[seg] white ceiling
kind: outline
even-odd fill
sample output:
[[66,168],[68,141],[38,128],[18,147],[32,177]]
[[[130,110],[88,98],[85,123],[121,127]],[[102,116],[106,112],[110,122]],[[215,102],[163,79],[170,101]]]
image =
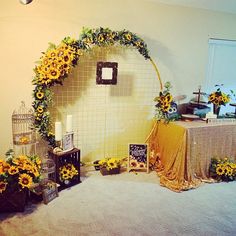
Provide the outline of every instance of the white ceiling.
[[211,10],[215,11],[219,11],[231,13],[236,14],[236,0],[150,0],[153,1],[160,2],[166,4],[177,5],[189,7],[199,8]]

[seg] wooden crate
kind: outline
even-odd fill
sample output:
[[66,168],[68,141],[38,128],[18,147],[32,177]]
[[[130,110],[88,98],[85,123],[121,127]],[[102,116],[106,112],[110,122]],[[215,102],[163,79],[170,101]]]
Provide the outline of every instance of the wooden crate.
[[[53,159],[55,163],[56,167],[56,182],[60,185],[58,188],[59,191],[66,188],[70,187],[81,182],[80,179],[80,150],[76,148],[74,148],[74,149],[65,153],[58,153],[54,154],[52,150],[49,151],[49,157]],[[72,164],[76,169],[78,171],[78,175],[74,176],[72,180],[68,183],[61,180],[60,177],[59,169],[65,165],[67,165],[68,164]]]

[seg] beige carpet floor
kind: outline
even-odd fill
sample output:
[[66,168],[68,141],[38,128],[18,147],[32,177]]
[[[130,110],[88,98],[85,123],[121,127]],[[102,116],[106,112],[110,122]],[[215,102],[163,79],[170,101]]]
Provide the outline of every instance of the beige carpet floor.
[[155,172],[147,173],[124,173],[112,176],[101,176],[99,172],[92,171],[86,173],[86,177],[82,178],[82,183],[71,188],[59,192],[59,197],[55,199],[47,205],[42,203],[38,204],[29,204],[24,213],[0,214],[0,236],[94,236],[151,236],[160,235],[166,236],[170,235],[203,236],[229,236],[236,235],[236,181],[228,183],[204,184],[196,189],[180,193],[173,192],[159,185],[159,180]]

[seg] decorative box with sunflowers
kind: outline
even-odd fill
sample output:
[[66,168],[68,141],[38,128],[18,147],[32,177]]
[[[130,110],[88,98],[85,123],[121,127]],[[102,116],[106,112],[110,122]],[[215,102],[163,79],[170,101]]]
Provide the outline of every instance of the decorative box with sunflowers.
[[80,150],[76,148],[72,150],[64,153],[55,153],[51,150],[50,152],[49,150],[49,156],[54,160],[56,167],[56,181],[60,186],[57,188],[60,190],[70,187],[81,182],[80,179]]
[[123,164],[125,160],[124,159],[116,158],[112,157],[114,158],[106,158],[99,160],[98,164],[100,169],[100,171],[102,175],[106,175],[119,174],[120,172],[121,165]]
[[23,155],[16,157],[10,157],[5,160],[0,158],[0,212],[4,212],[23,211],[26,203],[27,192],[34,184],[39,182],[40,178],[41,164],[41,159],[37,156],[30,156]]

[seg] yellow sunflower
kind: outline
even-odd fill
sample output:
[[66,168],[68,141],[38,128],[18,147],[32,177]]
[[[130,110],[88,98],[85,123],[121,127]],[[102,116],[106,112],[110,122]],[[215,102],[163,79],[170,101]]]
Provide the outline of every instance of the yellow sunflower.
[[16,166],[11,166],[8,171],[8,172],[10,175],[14,175],[18,173],[19,171],[18,167]]
[[28,188],[32,185],[33,181],[32,177],[30,175],[23,173],[25,174],[21,174],[19,177],[19,184],[23,187],[21,188],[26,188],[24,187]]
[[73,55],[72,55],[68,53],[66,54],[62,57],[63,62],[61,63],[65,64],[63,63],[70,64],[71,64],[73,59],[74,59]]
[[22,170],[30,171],[31,173],[32,169],[32,165],[28,163],[25,163],[23,167],[22,166]]
[[37,109],[37,110],[39,113],[43,113],[44,110],[42,106],[39,106]]
[[227,167],[226,170],[225,174],[229,176],[232,176],[233,174],[233,169],[229,167]]
[[4,163],[2,167],[2,171],[4,172],[8,172],[9,168],[10,168],[10,164],[6,163]]
[[98,37],[98,41],[101,42],[105,41],[104,40],[104,37],[101,33]]
[[217,175],[223,175],[225,173],[225,169],[223,165],[217,165],[216,171]]
[[112,158],[108,160],[107,165],[109,169],[117,168],[118,165],[117,164],[115,160],[116,159],[112,159]]
[[49,65],[50,61],[50,59],[46,57],[44,59],[43,57],[42,64],[43,65],[45,66]]
[[45,56],[50,59],[55,58],[57,55],[57,50],[56,49],[52,49],[48,51]]
[[210,94],[210,96],[208,98],[209,101],[212,102],[213,102],[216,97],[215,93],[214,93]]
[[173,99],[172,95],[168,93],[164,98],[164,101],[167,102],[171,102]]
[[128,33],[126,34],[125,35],[126,40],[131,41],[132,37],[131,34]]
[[40,175],[40,174],[37,167],[34,165],[30,168],[32,169],[30,170],[32,174],[36,177],[39,177]]
[[64,168],[60,168],[60,171],[61,175],[68,175],[69,171],[67,168],[63,167]]
[[60,71],[56,68],[51,68],[49,75],[48,73],[48,78],[51,80],[57,80],[58,79],[60,75]]
[[4,192],[6,189],[7,183],[2,181],[0,181],[0,193]]
[[39,90],[36,94],[36,96],[38,99],[42,99],[44,97],[44,93],[40,91]]
[[62,174],[62,176],[61,176],[63,180],[67,180],[71,178],[70,177],[69,173],[65,173],[67,174]]

